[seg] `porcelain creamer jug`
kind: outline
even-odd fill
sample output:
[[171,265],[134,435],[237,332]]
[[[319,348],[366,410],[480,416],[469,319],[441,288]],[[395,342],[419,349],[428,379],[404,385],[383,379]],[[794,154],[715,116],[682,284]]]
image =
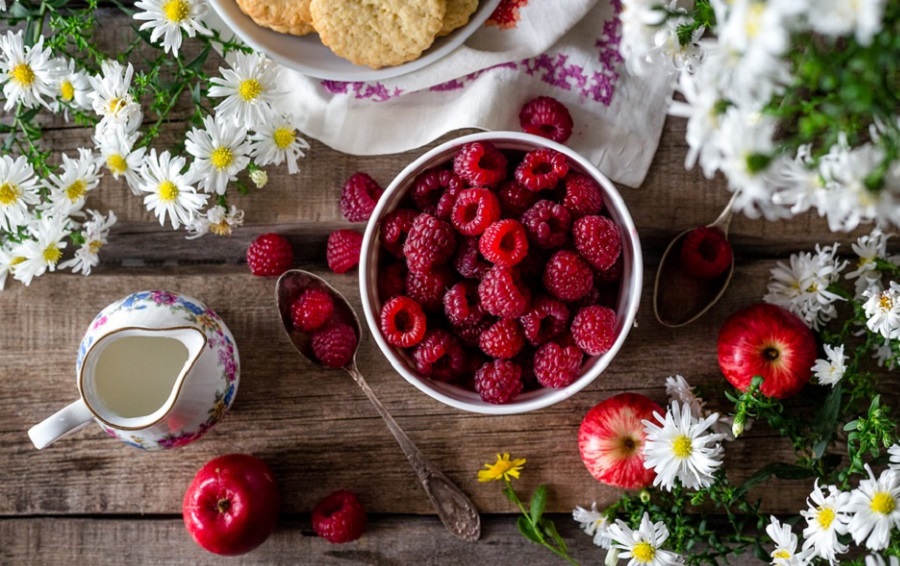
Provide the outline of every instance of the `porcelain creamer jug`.
[[137,292],[106,307],[94,319],[80,344],[76,362],[76,378],[81,398],[29,430],[29,436],[36,447],[40,449],[95,420],[109,434],[133,446],[149,450],[167,449],[182,446],[200,437],[218,422],[233,402],[239,380],[239,358],[232,334],[217,314],[192,297],[160,290]]

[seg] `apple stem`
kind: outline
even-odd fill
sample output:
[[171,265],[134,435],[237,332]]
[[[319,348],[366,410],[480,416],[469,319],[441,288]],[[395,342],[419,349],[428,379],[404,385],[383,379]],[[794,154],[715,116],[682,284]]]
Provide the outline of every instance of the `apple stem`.
[[220,513],[224,514],[230,509],[231,505],[230,500],[226,499],[220,499],[217,503],[217,509]]

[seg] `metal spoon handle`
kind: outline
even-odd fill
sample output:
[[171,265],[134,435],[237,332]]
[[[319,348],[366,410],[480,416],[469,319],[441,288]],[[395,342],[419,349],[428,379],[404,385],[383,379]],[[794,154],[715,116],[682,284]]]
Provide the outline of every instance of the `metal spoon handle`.
[[473,503],[449,478],[429,461],[409,438],[388,412],[366,382],[354,363],[346,369],[363,391],[385,422],[388,428],[394,436],[413,468],[442,522],[449,531],[460,539],[470,542],[476,541],[480,536],[480,516]]

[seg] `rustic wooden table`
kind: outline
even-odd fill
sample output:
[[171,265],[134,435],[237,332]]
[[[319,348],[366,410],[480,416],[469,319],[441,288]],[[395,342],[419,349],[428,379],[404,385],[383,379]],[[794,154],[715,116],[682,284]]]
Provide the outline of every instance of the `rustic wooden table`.
[[[378,395],[419,448],[468,494],[483,513],[483,537],[475,544],[455,540],[442,527],[399,448],[362,392],[344,373],[318,370],[298,356],[281,329],[274,302],[275,279],[251,277],[243,259],[247,244],[261,232],[276,231],[288,237],[299,254],[297,266],[320,273],[359,305],[357,272],[334,276],[324,266],[324,243],[330,231],[347,226],[338,209],[339,187],[352,172],[367,171],[385,186],[421,149],[398,155],[366,158],[340,154],[314,141],[299,175],[289,177],[281,168],[271,172],[269,185],[234,203],[246,210],[246,225],[229,238],[209,236],[193,241],[158,225],[124,186],[106,177],[93,198],[121,218],[91,277],[62,273],[39,277],[28,289],[10,279],[0,299],[0,564],[202,564],[219,562],[194,544],[181,523],[181,499],[192,476],[209,458],[238,451],[264,458],[273,468],[283,495],[282,518],[274,535],[260,548],[230,564],[393,564],[554,563],[553,556],[517,534],[513,509],[496,484],[478,484],[475,471],[501,451],[529,459],[518,486],[529,493],[542,482],[550,487],[549,509],[578,560],[601,565],[604,555],[568,516],[574,506],[611,502],[618,493],[595,482],[580,461],[576,440],[580,419],[596,403],[622,390],[637,391],[665,403],[664,377],[679,373],[705,390],[715,407],[723,382],[715,358],[715,337],[722,322],[733,310],[762,298],[770,268],[792,251],[810,249],[816,243],[849,242],[856,236],[831,234],[822,220],[807,215],[780,224],[735,217],[731,231],[737,259],[735,279],[722,301],[698,322],[682,329],[670,330],[655,322],[650,302],[653,278],[661,251],[676,232],[714,220],[729,198],[722,179],[706,180],[699,171],[684,171],[685,121],[669,119],[647,180],[639,189],[621,188],[643,242],[646,276],[638,324],[609,368],[589,388],[560,404],[525,415],[494,417],[459,412],[427,397],[394,373],[369,336],[363,338],[358,364]],[[242,360],[240,388],[232,409],[207,436],[183,449],[146,453],[110,439],[94,425],[41,451],[32,448],[26,430],[77,397],[73,368],[77,346],[95,312],[130,292],[149,288],[172,289],[197,297],[219,313],[234,333]],[[370,514],[368,533],[352,544],[331,545],[313,535],[308,514],[318,499],[339,488],[356,491]],[[736,480],[791,451],[761,425],[727,448],[726,464]],[[807,482],[776,482],[760,493],[767,511],[796,513],[809,490]],[[47,145],[60,152],[88,145],[91,131],[62,123],[48,124]]]

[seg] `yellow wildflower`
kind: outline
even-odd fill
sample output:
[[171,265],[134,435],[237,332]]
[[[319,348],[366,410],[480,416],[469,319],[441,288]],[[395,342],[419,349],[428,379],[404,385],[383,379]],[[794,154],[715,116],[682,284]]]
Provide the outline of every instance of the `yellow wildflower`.
[[478,470],[478,481],[483,482],[502,480],[508,481],[512,478],[519,478],[519,472],[527,461],[523,458],[510,461],[510,456],[508,452],[501,455],[497,453],[497,460],[495,464],[485,463],[485,470]]

